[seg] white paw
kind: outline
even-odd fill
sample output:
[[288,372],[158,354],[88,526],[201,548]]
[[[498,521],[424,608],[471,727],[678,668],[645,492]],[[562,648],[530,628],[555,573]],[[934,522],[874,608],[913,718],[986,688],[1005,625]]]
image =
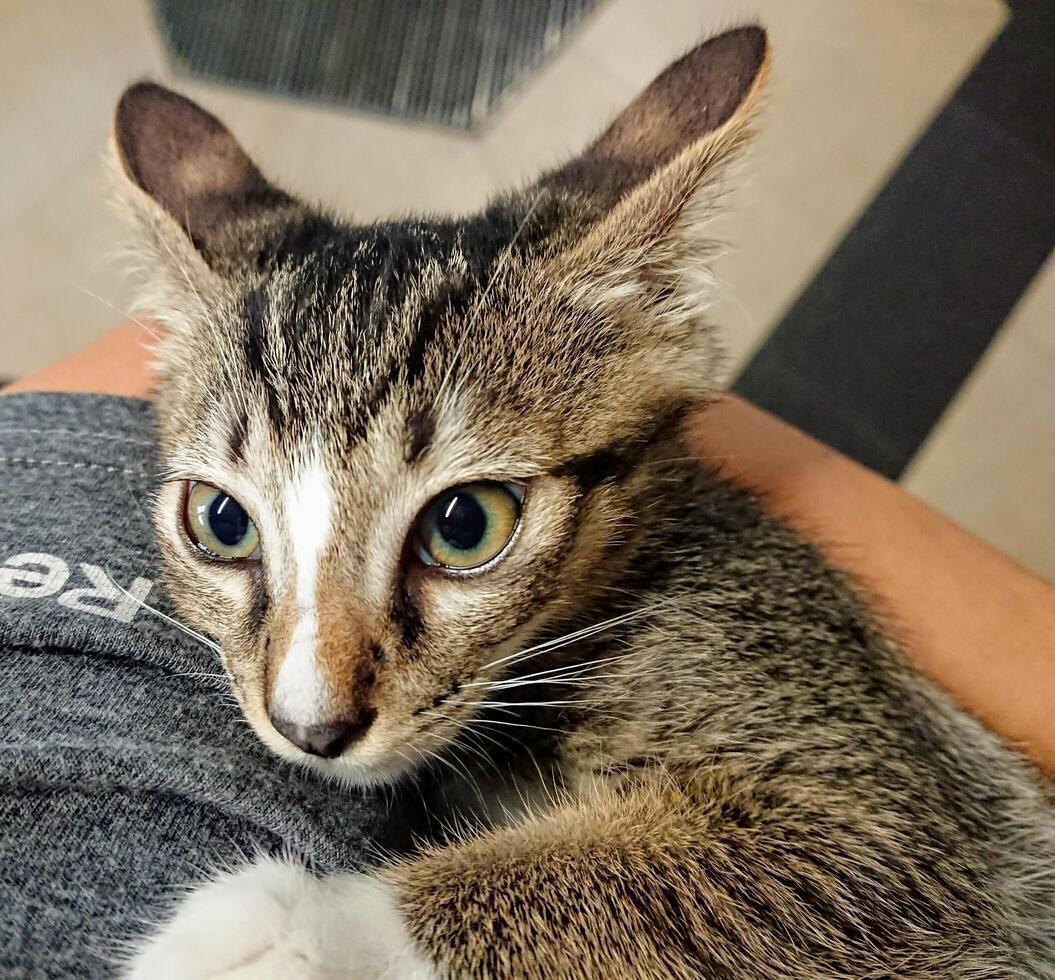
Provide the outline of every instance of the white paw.
[[320,879],[295,864],[265,858],[235,873],[225,874],[193,891],[180,905],[174,917],[139,949],[127,974],[130,980],[203,980],[208,977],[235,980],[435,980],[440,974],[415,948],[387,884],[365,875],[341,875]]

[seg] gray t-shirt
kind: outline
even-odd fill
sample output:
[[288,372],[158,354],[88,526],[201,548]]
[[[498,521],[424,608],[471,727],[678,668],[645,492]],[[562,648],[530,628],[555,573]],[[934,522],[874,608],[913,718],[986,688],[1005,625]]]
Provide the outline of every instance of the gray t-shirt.
[[361,865],[381,810],[369,796],[327,784],[270,757],[241,719],[213,651],[142,607],[123,590],[166,613],[172,612],[156,580],[157,559],[149,517],[153,461],[151,407],[144,401],[91,395],[26,394],[0,397],[0,798],[0,976],[7,977],[95,977],[112,975],[121,944],[161,912],[177,887],[200,879],[204,869],[238,862],[257,851],[287,849],[324,871]]

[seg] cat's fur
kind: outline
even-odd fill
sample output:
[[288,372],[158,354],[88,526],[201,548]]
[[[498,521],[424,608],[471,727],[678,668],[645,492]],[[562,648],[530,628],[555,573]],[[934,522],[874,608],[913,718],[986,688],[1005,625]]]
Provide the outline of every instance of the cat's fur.
[[[413,977],[1017,978],[1055,976],[1055,819],[1041,779],[1029,765],[907,667],[843,578],[749,495],[690,460],[678,428],[689,409],[711,393],[715,362],[705,315],[709,243],[703,229],[722,172],[746,139],[769,57],[763,32],[745,27],[702,44],[660,77],[583,156],[466,220],[417,219],[358,227],[302,205],[266,181],[216,119],[171,92],[146,84],[128,90],[118,109],[114,135],[127,198],[150,263],[150,304],[169,329],[158,408],[163,459],[175,478],[159,495],[157,518],[169,590],[186,621],[216,637],[245,715],[276,752],[350,781],[432,780],[463,818],[442,843],[372,873],[318,880],[296,866],[263,862],[200,888],[133,964],[136,976]],[[405,545],[417,513],[446,487],[485,478],[529,483],[518,539],[496,566],[461,579],[417,566]],[[217,566],[187,544],[179,519],[182,479],[211,481],[239,497],[259,526],[265,555],[260,566]],[[354,717],[361,733],[337,759],[310,758],[281,736],[267,718],[277,699],[309,726]]]

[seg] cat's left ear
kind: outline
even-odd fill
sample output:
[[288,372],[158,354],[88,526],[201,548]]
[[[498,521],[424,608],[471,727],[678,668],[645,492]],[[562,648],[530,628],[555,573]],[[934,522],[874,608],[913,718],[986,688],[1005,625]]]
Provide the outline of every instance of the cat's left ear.
[[634,314],[657,310],[665,322],[690,326],[706,299],[709,282],[706,260],[715,247],[704,231],[720,197],[722,178],[751,135],[771,57],[764,30],[751,26],[732,30],[705,41],[667,69],[633,101],[583,154],[543,177],[538,186],[579,202],[577,211],[584,216],[566,248],[551,261],[549,273],[570,288],[579,302],[598,307],[632,306]]
[[144,81],[129,88],[118,101],[113,124],[113,146],[122,203],[134,222],[141,261],[147,262],[146,276],[151,286],[150,304],[162,319],[180,320],[179,311],[252,263],[252,259],[276,228],[282,228],[307,209],[266,179],[224,125],[214,116],[190,100],[159,85]]

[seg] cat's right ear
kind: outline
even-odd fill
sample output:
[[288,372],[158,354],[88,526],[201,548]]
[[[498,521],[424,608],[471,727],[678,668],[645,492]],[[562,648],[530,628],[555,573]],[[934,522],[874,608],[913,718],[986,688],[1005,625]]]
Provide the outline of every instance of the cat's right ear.
[[708,224],[721,199],[726,174],[751,136],[770,62],[769,45],[763,28],[751,25],[727,31],[701,43],[661,73],[583,154],[544,176],[537,186],[579,203],[580,214],[563,251],[550,263],[549,276],[565,284],[577,302],[597,308],[630,313],[625,319],[642,327],[651,323],[676,340],[705,326],[704,316],[712,282],[706,261],[718,248],[708,235]]
[[155,83],[143,82],[128,88],[117,105],[113,126],[113,147],[122,202],[133,220],[140,260],[147,264],[145,271],[152,293],[148,301],[160,319],[181,319],[180,310],[206,295],[250,257],[253,240],[268,228],[289,219],[301,205],[266,179],[222,123],[192,101]]

